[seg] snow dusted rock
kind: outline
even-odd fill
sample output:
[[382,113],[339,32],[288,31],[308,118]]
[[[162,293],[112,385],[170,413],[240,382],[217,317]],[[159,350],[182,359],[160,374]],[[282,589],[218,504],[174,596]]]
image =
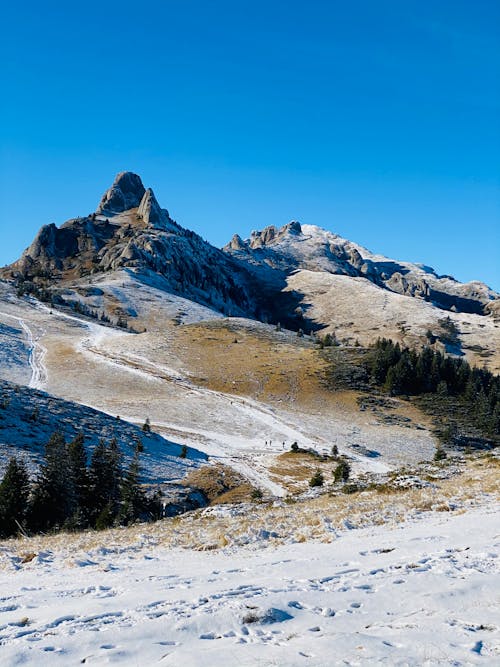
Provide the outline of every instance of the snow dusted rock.
[[110,189],[105,192],[97,209],[97,213],[111,215],[125,211],[139,206],[146,191],[139,176],[131,172],[121,172],[116,177]]
[[[381,305],[385,312],[397,295],[413,298],[413,304],[399,304],[398,325],[406,327],[414,337],[409,343],[425,342],[425,332],[436,327],[439,315],[430,317],[427,305],[455,313],[500,316],[500,296],[480,282],[462,284],[448,276],[440,276],[429,266],[393,260],[373,253],[359,245],[321,228],[292,221],[280,228],[272,225],[253,233],[246,241],[236,234],[221,252],[196,234],[179,226],[159,204],[150,188],[145,189],[139,176],[130,172],[121,172],[103,196],[96,213],[70,220],[58,228],[53,224],[44,226],[20,260],[0,271],[0,276],[21,278],[39,285],[46,291],[54,290],[59,282],[84,278],[92,274],[127,268],[139,275],[158,274],[166,290],[225,314],[259,319],[265,322],[280,322],[286,328],[308,331],[350,323],[346,335],[354,339],[367,329],[361,315],[364,293],[385,290]],[[337,303],[343,295],[334,293],[335,308],[326,307],[328,284],[334,276],[348,278],[335,283],[356,307],[353,312],[342,315]],[[323,284],[308,294],[308,286],[315,281]],[[370,343],[379,333],[375,322],[371,327],[373,334]],[[394,330],[386,334],[394,337]]]
[[170,219],[168,211],[160,207],[151,188],[148,188],[145,193],[140,203],[137,213],[138,216],[142,218],[147,225],[161,229],[173,228],[178,227],[175,222]]
[[230,248],[233,250],[245,250],[245,245],[243,241],[239,235],[235,234],[232,238],[229,244]]
[[118,173],[112,186],[103,196],[96,212],[85,217],[69,220],[59,228],[53,224],[42,227],[36,238],[18,261],[6,268],[4,276],[21,276],[24,280],[36,282],[44,275],[44,289],[54,289],[59,282],[127,267],[139,274],[157,273],[164,279],[165,289],[230,315],[256,316],[256,307],[250,294],[248,269],[233,258],[212,246],[196,234],[179,226],[159,204],[151,188],[145,189],[139,176],[130,172]]

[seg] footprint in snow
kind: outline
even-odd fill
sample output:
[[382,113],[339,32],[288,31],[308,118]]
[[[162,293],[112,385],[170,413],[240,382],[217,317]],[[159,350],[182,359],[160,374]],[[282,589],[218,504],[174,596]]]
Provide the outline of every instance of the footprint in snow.
[[483,643],[481,640],[477,642],[471,650],[471,651],[476,653],[480,656],[483,648]]
[[165,640],[167,641],[162,641],[154,642],[157,644],[163,646],[178,646],[180,643],[176,641],[171,641]]

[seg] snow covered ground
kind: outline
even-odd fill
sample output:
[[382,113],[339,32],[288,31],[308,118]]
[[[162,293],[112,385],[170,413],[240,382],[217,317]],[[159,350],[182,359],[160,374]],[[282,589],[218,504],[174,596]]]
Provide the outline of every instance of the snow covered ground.
[[274,545],[271,533],[263,531],[251,545],[204,552],[163,546],[148,526],[131,541],[117,539],[117,531],[89,548],[79,548],[77,536],[67,543],[30,554],[30,542],[26,543],[24,560],[10,542],[1,546],[0,661],[3,666],[26,665],[120,664],[125,665],[241,666],[413,665],[500,665],[500,540],[497,502],[488,502],[462,513],[425,513],[405,523],[332,532],[329,543],[313,542]]
[[[492,460],[484,458],[465,480],[450,480],[448,496],[441,496],[437,482],[424,479],[424,488],[390,495],[375,491],[290,501],[210,508],[159,523],[106,532],[41,537],[0,543],[0,666],[92,664],[216,666],[375,665],[500,665],[500,550],[498,476]],[[409,463],[432,457],[434,444],[428,431],[376,424],[368,412],[324,410],[308,414],[290,402],[282,406],[198,385],[172,349],[177,325],[213,317],[207,309],[165,294],[122,274],[106,276],[102,291],[112,292],[121,306],[133,303],[149,331],[134,335],[16,298],[0,283],[0,371],[2,377],[108,412],[109,428],[114,428],[117,414],[140,425],[148,415],[155,429],[177,444],[191,445],[232,466],[278,497],[286,492],[268,472],[284,441],[325,450],[335,443],[354,456],[354,470],[380,472],[397,463],[396,449]],[[51,426],[25,421],[26,447],[34,429]],[[361,453],[363,445],[380,453],[375,460]],[[24,388],[13,401],[23,401]],[[4,341],[11,347],[1,356]],[[488,473],[488,487],[480,477]]]

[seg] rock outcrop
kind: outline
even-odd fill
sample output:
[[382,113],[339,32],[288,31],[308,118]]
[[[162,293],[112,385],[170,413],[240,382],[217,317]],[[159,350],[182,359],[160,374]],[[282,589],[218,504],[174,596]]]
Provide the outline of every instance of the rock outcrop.
[[147,188],[144,194],[139,205],[137,213],[144,221],[148,225],[160,228],[166,228],[169,221],[168,212],[160,208],[158,203],[151,188]]
[[139,206],[146,192],[140,177],[132,172],[121,172],[116,177],[111,187],[104,194],[100,202],[96,212],[105,215],[111,215],[123,212]]
[[233,258],[212,246],[196,234],[179,226],[158,203],[151,188],[145,189],[139,176],[130,172],[121,172],[116,178],[112,186],[103,196],[96,212],[84,217],[67,221],[59,228],[52,224],[43,226],[33,242],[18,261],[3,270],[2,274],[42,288],[44,292],[56,289],[59,283],[122,268],[129,268],[138,274],[157,273],[164,279],[163,284],[174,292],[227,314],[254,316],[256,308],[248,287],[248,275],[245,267]]

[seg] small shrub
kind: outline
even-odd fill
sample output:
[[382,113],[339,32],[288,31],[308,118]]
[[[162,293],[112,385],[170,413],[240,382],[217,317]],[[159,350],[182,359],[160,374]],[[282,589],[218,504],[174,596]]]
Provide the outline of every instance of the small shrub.
[[263,495],[262,491],[260,489],[256,488],[252,490],[251,494],[251,498],[254,500],[258,500],[262,499]]
[[435,453],[434,457],[434,461],[439,461],[443,460],[447,458],[447,455],[445,451],[442,447],[437,447]]
[[291,446],[291,451],[296,453],[297,452],[299,451],[299,447],[297,442],[293,442]]
[[246,625],[260,622],[260,616],[256,613],[252,611],[243,616],[242,623]]
[[323,486],[324,482],[324,477],[321,471],[318,469],[311,478],[309,482],[309,487],[314,487]]
[[352,494],[358,492],[361,488],[355,483],[350,482],[352,483],[347,483],[343,485],[342,489],[342,493],[347,494]]
[[351,470],[349,464],[346,460],[342,460],[335,469],[334,474],[334,478],[335,482],[346,482],[349,478]]

